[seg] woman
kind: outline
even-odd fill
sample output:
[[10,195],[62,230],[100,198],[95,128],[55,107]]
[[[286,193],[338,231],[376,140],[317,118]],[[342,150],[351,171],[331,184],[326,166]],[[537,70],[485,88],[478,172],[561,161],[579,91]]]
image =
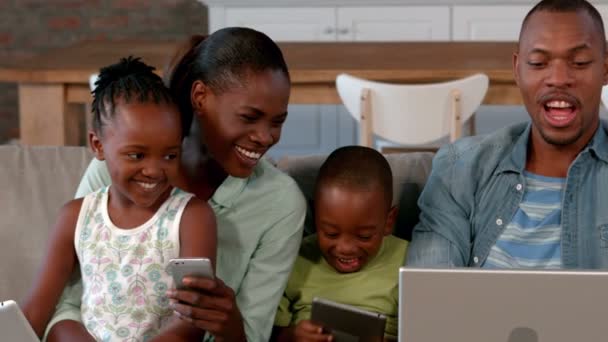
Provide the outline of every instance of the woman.
[[[177,301],[173,308],[180,317],[205,330],[217,340],[234,341],[268,341],[276,308],[300,244],[306,205],[303,197],[295,182],[261,158],[280,138],[282,125],[286,119],[290,88],[289,74],[281,52],[277,45],[262,33],[247,28],[225,28],[205,38],[195,35],[181,54],[177,55],[167,76],[167,82],[179,105],[184,127],[188,127],[190,134],[183,140],[181,162],[183,176],[178,186],[209,202],[217,218],[218,230],[217,279],[191,279],[187,284],[193,291],[170,291],[169,297]],[[86,331],[80,322],[80,282],[64,291],[62,302],[48,328],[48,341],[79,340]],[[78,198],[110,183],[105,163],[93,160],[86,172],[77,191]]]

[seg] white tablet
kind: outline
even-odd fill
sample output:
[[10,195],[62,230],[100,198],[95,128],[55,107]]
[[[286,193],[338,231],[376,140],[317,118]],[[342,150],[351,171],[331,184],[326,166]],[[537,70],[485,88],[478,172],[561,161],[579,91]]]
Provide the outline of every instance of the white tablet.
[[35,333],[33,329],[23,314],[16,302],[12,300],[8,300],[0,303],[0,332],[2,341],[39,342],[40,340]]
[[353,306],[335,302],[326,299],[318,298],[314,298],[311,313],[311,321],[322,326],[329,333],[333,335],[333,342],[378,342],[383,341],[384,333],[386,322],[386,317],[382,314],[369,311]]

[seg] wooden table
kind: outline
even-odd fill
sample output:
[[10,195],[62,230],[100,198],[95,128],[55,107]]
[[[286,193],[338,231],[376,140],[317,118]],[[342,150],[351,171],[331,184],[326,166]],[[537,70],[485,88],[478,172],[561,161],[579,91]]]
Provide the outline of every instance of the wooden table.
[[[484,72],[490,77],[490,87],[484,103],[489,104],[521,104],[521,98],[512,76],[512,54],[516,47],[515,43],[449,42],[358,43],[331,42],[327,43],[280,43],[289,66],[293,85],[291,104],[340,104],[334,83],[336,76],[342,72],[374,80],[405,83],[424,83],[442,81],[464,77],[477,72]],[[116,62],[120,57],[130,55],[143,57],[144,61],[162,69],[171,56],[177,44],[173,42],[98,42],[88,41],[66,48],[51,51],[30,59],[16,62],[9,66],[0,66],[0,81],[18,83],[19,101],[20,135],[23,144],[65,145],[82,143],[84,109],[92,100],[88,84],[89,76],[98,71],[100,67]]]

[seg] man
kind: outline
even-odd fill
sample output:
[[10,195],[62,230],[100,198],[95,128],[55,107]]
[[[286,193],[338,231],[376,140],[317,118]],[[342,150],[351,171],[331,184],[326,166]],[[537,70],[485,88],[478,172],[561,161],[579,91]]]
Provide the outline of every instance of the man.
[[532,268],[608,268],[608,138],[606,129],[598,120],[602,86],[608,81],[608,64],[604,29],[601,17],[595,8],[585,0],[544,0],[537,4],[524,19],[520,33],[518,50],[513,57],[514,75],[532,122],[512,126],[485,137],[466,138],[440,149],[433,163],[433,169],[419,201],[421,210],[420,223],[415,227],[408,253],[408,265],[441,267]]

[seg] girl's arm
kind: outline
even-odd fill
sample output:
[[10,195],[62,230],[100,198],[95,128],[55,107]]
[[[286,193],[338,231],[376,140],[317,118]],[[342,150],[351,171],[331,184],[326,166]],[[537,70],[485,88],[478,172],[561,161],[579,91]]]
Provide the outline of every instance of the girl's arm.
[[[205,257],[210,259],[215,271],[215,264],[217,244],[217,232],[215,216],[210,206],[205,202],[195,197],[192,197],[183,212],[180,224],[180,257]],[[206,332],[181,319],[175,319],[152,341],[160,341],[164,340],[173,341],[201,341]]]
[[71,275],[73,270],[77,264],[77,258],[74,246],[74,234],[82,202],[81,198],[69,202],[61,209],[57,220],[50,236],[47,251],[37,278],[31,291],[23,307],[24,314],[39,337],[43,336],[47,324],[52,316],[61,294]]
[[[81,313],[80,309],[82,293],[82,281],[79,272],[76,272],[77,280],[74,284],[68,284],[65,288],[61,299],[55,310],[54,316],[47,327],[46,338],[47,342],[76,340],[82,341],[89,337],[91,337],[81,323]],[[93,158],[82,178],[75,196],[76,198],[83,197],[92,192],[100,188],[111,184],[111,179],[105,162]]]

